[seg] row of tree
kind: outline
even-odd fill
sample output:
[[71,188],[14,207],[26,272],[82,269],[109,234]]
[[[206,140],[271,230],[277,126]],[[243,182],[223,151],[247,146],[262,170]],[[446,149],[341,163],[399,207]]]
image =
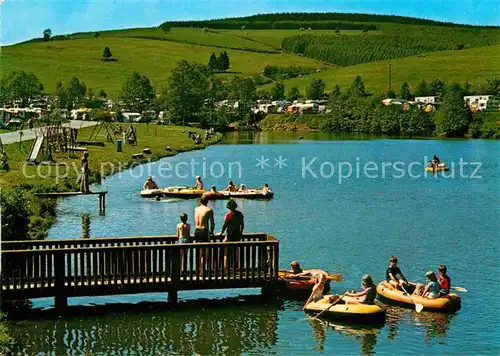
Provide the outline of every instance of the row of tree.
[[400,16],[353,13],[271,13],[269,14],[260,14],[251,16],[230,18],[216,19],[208,21],[182,21],[168,22],[173,27],[200,27],[223,28],[235,28],[241,24],[248,24],[261,23],[270,24],[278,22],[334,22],[363,23],[375,26],[374,23],[395,23],[407,25],[425,25],[455,27],[473,27],[469,25],[461,25],[424,19]]
[[392,59],[445,50],[456,50],[491,45],[500,43],[500,31],[485,29],[480,30],[469,28],[462,29],[436,28],[421,27],[416,29],[395,26],[390,29],[386,29],[383,34],[355,36],[297,35],[284,38],[282,42],[282,48],[298,53],[308,57],[336,64],[342,66],[348,66],[362,63]]
[[230,67],[230,60],[228,55],[226,51],[224,51],[220,53],[220,54],[218,58],[214,52],[213,52],[209,58],[208,67],[213,72],[223,72],[227,71]]

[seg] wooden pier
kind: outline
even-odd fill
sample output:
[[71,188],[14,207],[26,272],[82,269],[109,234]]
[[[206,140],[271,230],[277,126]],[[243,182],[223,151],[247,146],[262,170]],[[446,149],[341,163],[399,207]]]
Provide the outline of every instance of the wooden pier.
[[176,303],[178,291],[189,290],[261,287],[264,292],[276,291],[278,276],[279,252],[279,241],[273,237],[262,233],[245,234],[243,240],[238,242],[221,242],[220,237],[215,237],[208,243],[198,243],[176,244],[177,238],[173,236],[159,236],[77,239],[54,239],[38,241],[25,241],[3,242],[1,254],[2,271],[1,278],[1,300],[10,300],[49,297],[55,297],[55,308],[67,307],[67,297],[113,295],[158,292],[168,292],[168,301]]
[[36,193],[35,196],[49,198],[55,198],[75,196],[86,195],[99,195],[99,211],[100,215],[105,215],[106,209],[105,203],[106,201],[106,197],[107,191],[96,191],[94,192],[86,192],[88,193],[80,192],[58,192],[40,193]]

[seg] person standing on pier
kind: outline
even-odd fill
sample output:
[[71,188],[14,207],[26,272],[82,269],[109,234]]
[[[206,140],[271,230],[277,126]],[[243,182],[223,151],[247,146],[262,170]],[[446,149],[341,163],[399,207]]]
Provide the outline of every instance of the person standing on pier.
[[87,151],[83,153],[83,156],[81,160],[81,170],[82,174],[81,179],[81,186],[80,188],[82,193],[88,193],[90,192],[89,187],[88,176],[89,178],[89,167],[88,158],[89,154]]
[[[223,235],[227,228],[227,235],[222,242],[234,242],[239,241],[243,238],[244,222],[244,216],[240,211],[236,210],[238,204],[232,199],[228,201],[226,206],[229,211],[226,215],[224,221],[221,232],[221,235]],[[239,264],[239,248],[235,246],[235,250],[234,261],[231,257],[230,265],[234,266],[235,269]],[[228,250],[226,247],[224,255],[224,271],[227,271]]]
[[[199,206],[195,208],[195,223],[194,242],[198,242],[207,243],[210,241],[210,236],[213,234],[215,227],[213,210],[207,206],[208,200],[206,196],[202,196],[199,202]],[[206,252],[206,249],[201,249],[198,261],[199,268],[204,265]]]

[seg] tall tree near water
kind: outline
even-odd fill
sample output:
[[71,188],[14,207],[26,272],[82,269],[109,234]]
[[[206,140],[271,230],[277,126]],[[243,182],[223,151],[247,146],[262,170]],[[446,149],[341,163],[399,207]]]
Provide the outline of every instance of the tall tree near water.
[[309,86],[306,89],[306,97],[309,99],[314,100],[318,100],[323,99],[324,96],[325,84],[322,79],[313,79]]
[[401,99],[410,100],[411,98],[411,94],[408,83],[406,82],[404,82],[401,87],[401,89],[399,95]]
[[367,95],[365,88],[364,83],[360,76],[357,76],[351,85],[347,92],[348,96],[356,98],[360,98],[368,96]]
[[463,99],[463,91],[459,84],[454,83],[446,89],[442,97],[442,102],[440,108],[435,116],[435,121],[438,134],[449,137],[462,137],[467,131],[470,120],[470,116]]
[[39,80],[34,73],[29,73],[22,71],[14,71],[2,78],[0,85],[2,92],[1,96],[5,102],[11,102],[20,100],[22,106],[26,106],[28,104],[29,100],[41,94],[44,88]]
[[146,109],[151,103],[155,97],[155,92],[150,80],[147,76],[139,74],[138,72],[134,71],[131,76],[127,79],[123,85],[120,96],[128,110],[132,110],[140,112]]
[[428,85],[426,81],[424,80],[422,80],[417,86],[415,90],[415,95],[416,97],[420,97],[427,96],[428,92]]
[[250,113],[250,109],[254,103],[256,98],[256,90],[255,86],[253,82],[250,78],[246,78],[234,77],[229,86],[230,98],[238,103],[238,115],[240,120],[244,120],[248,117]]
[[87,89],[85,83],[80,81],[77,77],[73,77],[67,84],[64,90],[67,102],[67,108],[70,109],[77,108],[82,105],[85,101],[85,96]]
[[285,87],[283,83],[284,82],[276,82],[274,86],[271,88],[271,92],[270,94],[271,100],[281,100],[285,99]]
[[292,86],[289,90],[286,97],[287,100],[292,102],[299,99],[301,95],[300,91],[297,86]]
[[196,63],[191,63],[183,60],[177,63],[177,67],[172,70],[168,83],[166,98],[167,106],[170,113],[171,119],[174,123],[182,123],[185,125],[187,119],[197,116],[202,110],[203,105],[207,96],[207,92],[209,88],[209,84],[210,68]]

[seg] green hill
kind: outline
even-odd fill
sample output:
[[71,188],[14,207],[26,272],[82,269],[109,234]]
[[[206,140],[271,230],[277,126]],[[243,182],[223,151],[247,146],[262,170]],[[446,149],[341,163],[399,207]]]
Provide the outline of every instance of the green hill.
[[[149,77],[155,86],[165,85],[171,71],[179,60],[193,61],[206,64],[212,51],[218,53],[224,49],[226,39],[222,37],[219,47],[204,46],[151,39],[103,36],[98,38],[86,38],[44,42],[29,42],[17,45],[4,47],[1,52],[2,69],[5,74],[15,70],[22,70],[35,73],[44,85],[47,92],[53,92],[58,81],[66,81],[74,75],[85,82],[88,88],[98,89],[102,88],[112,95],[118,93],[127,77],[135,70]],[[281,53],[264,53],[227,49],[231,64],[230,73],[220,74],[222,78],[230,78],[235,75],[250,76],[262,74],[266,65],[283,66],[295,65],[316,68],[325,67],[320,62],[293,54]],[[104,46],[109,46],[116,61],[101,61]],[[198,30],[200,41],[206,39],[205,34]],[[210,35],[213,43],[216,39],[215,35]]]
[[[460,51],[446,51],[426,54],[394,60],[366,63],[353,66],[330,68],[322,72],[283,81],[286,87],[296,86],[303,92],[306,86],[315,78],[321,79],[325,82],[327,91],[331,90],[338,83],[343,89],[349,87],[357,75],[361,76],[369,92],[384,92],[388,89],[389,73],[389,64],[392,63],[392,88],[398,90],[404,82],[408,82],[413,90],[422,79],[430,82],[435,79],[442,79],[449,83],[454,82],[464,83],[468,81],[471,85],[483,85],[487,79],[498,77],[500,72],[500,63],[499,59],[500,45],[483,47]],[[271,85],[266,85],[264,89],[269,89]]]
[[[180,59],[206,64],[211,53],[228,52],[231,66],[229,72],[217,75],[223,80],[230,79],[236,74],[245,77],[262,75],[266,66],[288,67],[295,66],[311,68],[311,72],[321,69],[320,73],[287,80],[286,85],[297,85],[302,89],[314,78],[322,78],[330,89],[334,84],[349,85],[355,76],[361,75],[369,90],[386,90],[388,80],[388,59],[392,57],[394,88],[405,80],[414,86],[423,79],[429,81],[439,78],[449,81],[468,81],[472,84],[483,84],[486,79],[497,76],[500,71],[498,58],[500,39],[499,28],[459,25],[405,17],[358,14],[307,14],[295,13],[291,14],[265,14],[241,18],[194,21],[168,22],[172,30],[166,33],[159,27],[79,33],[53,37],[49,42],[37,39],[2,48],[0,53],[3,73],[19,70],[35,73],[44,85],[46,92],[53,92],[58,81],[64,82],[74,76],[85,82],[88,88],[103,89],[113,97],[119,92],[126,78],[135,70],[148,76],[154,85],[159,87],[165,84],[172,69]],[[114,61],[101,61],[102,53],[105,46],[110,46]]]

